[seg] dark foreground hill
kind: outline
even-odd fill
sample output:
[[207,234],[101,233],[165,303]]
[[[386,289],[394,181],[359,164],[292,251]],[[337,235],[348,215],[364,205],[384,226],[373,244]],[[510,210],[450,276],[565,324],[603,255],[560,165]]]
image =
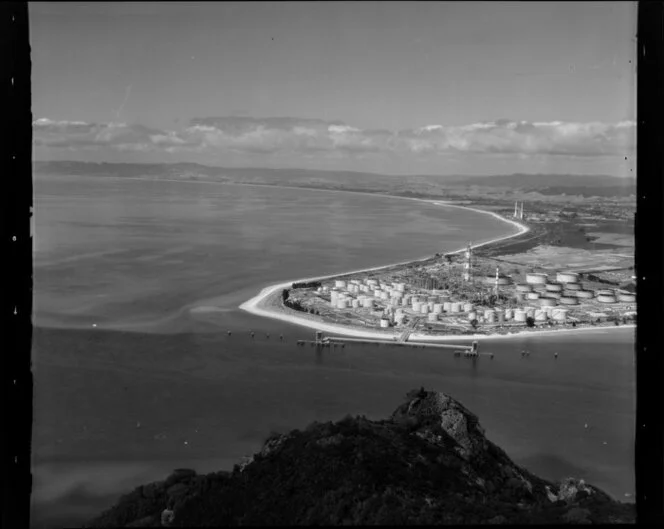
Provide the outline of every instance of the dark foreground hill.
[[372,421],[363,417],[347,418],[335,423],[313,423],[303,431],[298,430],[269,438],[261,451],[232,471],[200,475],[190,470],[177,470],[164,481],[141,486],[119,500],[116,505],[89,523],[87,527],[114,527],[263,525],[434,524],[635,523],[635,506],[617,502],[597,488],[572,478],[556,484],[544,480],[513,463],[505,452],[486,438],[476,416],[451,397],[441,393],[421,390],[409,393],[406,400],[387,420]]

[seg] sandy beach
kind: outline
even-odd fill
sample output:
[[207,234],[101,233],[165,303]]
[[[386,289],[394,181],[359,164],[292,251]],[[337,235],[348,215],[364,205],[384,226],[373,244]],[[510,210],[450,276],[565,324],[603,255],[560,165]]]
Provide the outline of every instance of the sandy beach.
[[[269,286],[261,290],[256,296],[241,304],[238,308],[255,315],[279,320],[289,323],[341,336],[375,339],[397,338],[401,332],[392,331],[364,330],[359,328],[322,321],[320,317],[307,314],[299,314],[283,307],[280,294],[283,289],[290,288],[293,282],[304,282],[317,281],[354,274],[380,270],[409,264],[431,258],[431,256],[425,256],[420,258],[381,266],[342,273],[294,280]],[[479,339],[506,339],[527,336],[543,336],[558,333],[605,332],[617,329],[634,328],[636,325],[624,325],[617,327],[594,327],[548,330],[517,331],[510,334],[473,334],[434,336],[418,333],[410,334],[410,341],[442,342]],[[517,233],[495,238],[472,246],[476,248],[492,244],[527,233],[530,229],[525,225],[492,212],[466,206],[448,203],[441,201],[409,198],[407,199],[444,207],[460,208],[489,215],[518,229]],[[455,254],[463,252],[466,248],[461,248],[446,254]]]

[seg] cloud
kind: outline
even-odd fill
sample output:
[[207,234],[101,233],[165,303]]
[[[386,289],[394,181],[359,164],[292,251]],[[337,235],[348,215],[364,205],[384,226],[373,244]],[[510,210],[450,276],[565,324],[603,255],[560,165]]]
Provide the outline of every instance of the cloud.
[[114,149],[119,151],[166,152],[244,153],[261,155],[286,154],[329,156],[360,156],[364,154],[389,154],[406,158],[460,154],[478,154],[493,155],[598,157],[623,155],[635,149],[635,121],[624,121],[616,123],[551,121],[547,122],[514,121],[505,119],[454,126],[435,124],[407,130],[361,129],[341,122],[288,117],[256,118],[244,116],[194,118],[181,130],[159,130],[136,124],[116,123],[89,123],[77,121],[54,121],[43,117],[33,123],[35,145],[76,149]]

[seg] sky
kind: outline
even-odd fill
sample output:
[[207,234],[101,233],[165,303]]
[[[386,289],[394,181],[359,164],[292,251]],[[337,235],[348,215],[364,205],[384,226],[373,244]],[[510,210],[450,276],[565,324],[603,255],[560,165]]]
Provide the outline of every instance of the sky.
[[209,165],[348,170],[395,174],[477,175],[531,173],[635,175],[636,111],[636,2],[429,2],[51,3],[30,3],[35,159],[107,162],[195,162]]

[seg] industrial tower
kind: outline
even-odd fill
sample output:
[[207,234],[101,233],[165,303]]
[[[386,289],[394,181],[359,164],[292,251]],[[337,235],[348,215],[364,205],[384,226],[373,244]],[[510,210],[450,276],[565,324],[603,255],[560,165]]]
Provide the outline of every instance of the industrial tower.
[[472,282],[472,248],[469,242],[465,254],[464,273],[463,277],[465,282]]
[[519,209],[518,202],[515,202],[515,208],[513,216],[513,218],[517,218],[521,220],[523,219],[523,203],[522,201]]

